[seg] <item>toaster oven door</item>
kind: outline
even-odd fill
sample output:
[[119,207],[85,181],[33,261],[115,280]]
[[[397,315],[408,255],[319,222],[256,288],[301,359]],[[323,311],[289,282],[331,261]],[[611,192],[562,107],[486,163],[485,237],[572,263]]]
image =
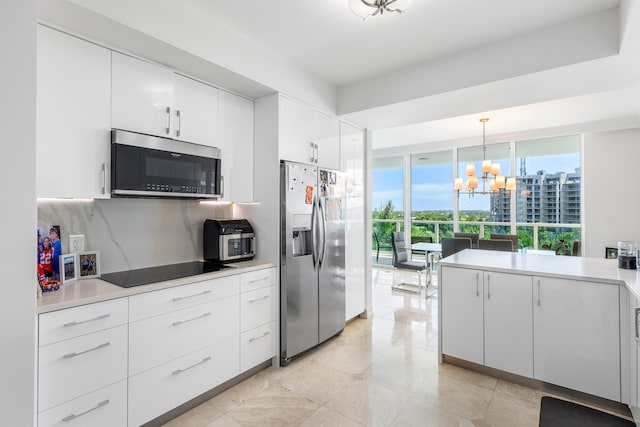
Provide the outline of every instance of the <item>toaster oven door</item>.
[[239,234],[220,235],[220,255],[221,261],[227,261],[236,260],[253,257],[255,252],[255,241],[254,234],[250,233],[245,233]]

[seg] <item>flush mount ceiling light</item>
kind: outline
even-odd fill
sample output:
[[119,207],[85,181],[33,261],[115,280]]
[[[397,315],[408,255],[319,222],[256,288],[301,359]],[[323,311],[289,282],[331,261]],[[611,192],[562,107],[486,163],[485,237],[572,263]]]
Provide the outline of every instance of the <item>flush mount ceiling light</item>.
[[[492,162],[486,159],[486,123],[490,120],[486,118],[479,119],[483,126],[482,147],[483,157],[481,169],[482,175],[479,177],[482,181],[482,190],[478,190],[478,178],[475,174],[475,165],[472,163],[466,165],[466,174],[469,178],[464,187],[462,178],[455,178],[454,183],[454,190],[459,192],[465,189],[471,198],[475,194],[496,194],[502,191],[511,191],[516,189],[516,182],[515,178],[507,178],[505,183],[505,177],[500,175],[501,171],[500,164]],[[486,187],[488,183],[488,192]]]
[[364,22],[371,17],[378,15],[382,16],[385,12],[392,13],[403,13],[406,8],[410,6],[412,0],[349,0],[349,4],[352,11],[357,15],[363,18]]

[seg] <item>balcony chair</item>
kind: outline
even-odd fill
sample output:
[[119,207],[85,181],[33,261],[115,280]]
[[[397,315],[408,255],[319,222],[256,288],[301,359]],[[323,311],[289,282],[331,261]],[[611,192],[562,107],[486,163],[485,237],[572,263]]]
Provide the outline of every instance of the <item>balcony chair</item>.
[[463,250],[472,248],[472,242],[471,238],[467,237],[456,237],[452,238],[442,238],[442,259],[447,257]]
[[478,249],[479,234],[473,233],[454,232],[454,237],[457,238],[467,238],[471,239],[471,248]]
[[381,246],[380,243],[377,233],[377,232],[374,231],[373,233],[374,239],[376,243],[376,250],[377,248],[376,257],[376,263],[378,263],[380,249],[385,249],[392,250],[392,246]]
[[490,235],[490,239],[495,240],[508,240],[512,241],[512,248],[513,253],[518,251],[519,242],[518,235],[510,234],[505,234],[491,233]]
[[403,283],[396,285],[395,277],[392,285],[392,289],[419,293],[422,287],[421,280],[421,272],[425,270],[428,266],[427,263],[409,260],[409,252],[405,246],[404,232],[393,232],[392,235],[393,266],[396,270],[394,272],[401,269],[416,271],[418,275],[418,283],[417,290],[415,285]]
[[478,248],[484,250],[504,251],[513,252],[513,244],[512,240],[502,239],[480,239]]

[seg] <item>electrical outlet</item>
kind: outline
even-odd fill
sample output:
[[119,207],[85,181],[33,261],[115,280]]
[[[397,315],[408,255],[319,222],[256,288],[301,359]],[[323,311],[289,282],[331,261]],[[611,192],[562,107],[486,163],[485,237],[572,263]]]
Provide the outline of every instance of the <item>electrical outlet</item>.
[[70,235],[69,238],[69,251],[72,252],[84,252],[85,248],[85,236],[83,235]]

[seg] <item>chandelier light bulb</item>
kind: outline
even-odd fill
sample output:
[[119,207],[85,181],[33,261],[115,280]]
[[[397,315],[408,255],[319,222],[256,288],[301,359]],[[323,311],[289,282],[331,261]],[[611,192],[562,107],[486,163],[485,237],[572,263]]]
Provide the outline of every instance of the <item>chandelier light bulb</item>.
[[496,188],[499,189],[504,189],[505,187],[505,177],[501,175],[497,175],[495,179],[496,183]]
[[467,164],[466,169],[466,175],[469,176],[474,176],[475,174],[475,165],[473,164]]
[[462,190],[463,188],[463,179],[461,178],[455,178],[454,183],[454,190]]
[[501,171],[501,167],[499,163],[494,163],[491,165],[491,169],[490,173],[495,176],[496,176],[500,175]]
[[509,190],[516,190],[516,182],[515,178],[511,177],[512,178],[508,178],[506,182],[506,189]]
[[492,165],[490,160],[483,160],[482,165],[482,172],[483,174],[487,174],[491,172],[492,168]]

